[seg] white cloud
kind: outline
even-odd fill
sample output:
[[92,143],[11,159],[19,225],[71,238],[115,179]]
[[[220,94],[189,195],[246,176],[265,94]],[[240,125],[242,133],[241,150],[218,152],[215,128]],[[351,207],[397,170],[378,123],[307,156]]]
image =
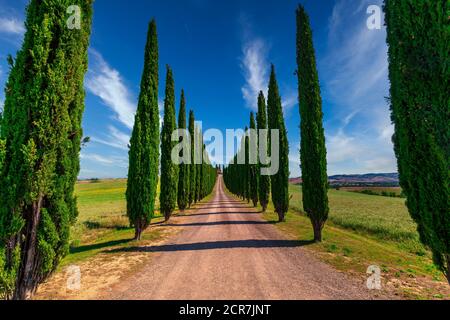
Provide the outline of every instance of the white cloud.
[[242,88],[242,93],[248,107],[254,110],[257,110],[257,98],[260,91],[266,92],[268,85],[268,77],[269,65],[267,61],[267,57],[268,49],[266,43],[261,39],[257,38],[245,42],[242,47],[243,55],[241,63],[241,67],[245,80],[245,84]]
[[282,98],[282,105],[285,116],[287,112],[290,111],[291,108],[298,104],[298,93],[296,90],[290,89],[286,89]]
[[93,153],[87,153],[83,152],[79,155],[81,160],[85,160],[96,163],[96,164],[106,166],[111,166],[116,167],[125,168],[128,166],[128,162],[126,158],[125,157],[115,156],[106,156]]
[[328,50],[329,54],[319,61],[319,70],[323,85],[323,91],[327,99],[326,103],[333,103],[332,110],[324,103],[325,113],[329,113],[326,125],[329,170],[333,173],[362,173],[366,171],[396,171],[396,163],[391,140],[393,128],[390,122],[390,110],[385,98],[389,94],[388,65],[386,38],[386,30],[369,30],[366,25],[366,21],[369,16],[366,12],[367,6],[371,4],[382,5],[382,0],[363,0],[357,3],[351,0],[338,0],[335,5],[329,21]]
[[119,130],[115,127],[113,126],[109,126],[108,128],[109,134],[106,138],[92,137],[91,140],[93,142],[98,143],[122,150],[128,151],[128,145],[130,140],[130,136],[127,134]]
[[23,35],[25,31],[25,27],[23,21],[20,20],[15,18],[4,18],[0,17],[0,33],[3,33],[17,35]]
[[94,50],[90,50],[92,61],[85,81],[87,90],[101,99],[103,103],[112,109],[116,115],[116,119],[130,129],[133,127],[134,119],[134,115],[136,108],[136,104],[132,94],[125,84],[123,79],[119,72],[108,65],[108,64],[98,52]]

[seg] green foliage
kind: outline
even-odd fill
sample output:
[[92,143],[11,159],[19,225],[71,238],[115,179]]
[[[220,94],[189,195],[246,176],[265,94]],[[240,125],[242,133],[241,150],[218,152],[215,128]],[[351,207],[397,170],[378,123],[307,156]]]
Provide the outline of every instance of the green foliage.
[[[275,68],[272,64],[269,86],[268,97],[268,123],[269,129],[274,129],[279,130],[279,171],[271,177],[271,188],[272,200],[275,210],[279,217],[279,221],[284,221],[286,212],[288,211],[289,205],[289,194],[288,190],[289,184],[289,161],[288,157],[289,153],[289,146],[287,138],[287,134],[284,121],[281,99],[275,73]],[[277,142],[271,141],[272,144]]]
[[195,124],[195,118],[193,110],[190,110],[189,115],[189,133],[191,140],[191,162],[189,165],[189,206],[191,206],[196,200],[196,166],[194,163],[194,146]]
[[[177,198],[178,208],[181,210],[185,210],[189,204],[189,193],[190,195],[189,186],[189,177],[190,169],[189,164],[185,163],[179,165],[178,189]],[[186,107],[184,91],[182,89],[178,123],[178,128],[186,130]],[[184,138],[181,136],[179,142],[182,143]],[[181,158],[183,155],[183,149],[180,153]]]
[[[5,91],[5,102],[0,129],[0,171],[0,295],[6,298],[26,299],[34,293],[39,283],[48,277],[68,251],[69,228],[78,215],[74,187],[79,171],[79,158],[80,146],[83,135],[81,123],[84,106],[84,76],[87,69],[87,58],[92,12],[92,0],[51,0],[43,1],[31,0],[27,8],[26,31],[22,46],[15,60],[9,59],[11,68]],[[81,30],[69,30],[66,25],[66,10],[69,5],[79,5],[81,13]]]
[[315,241],[322,241],[322,230],[329,213],[327,192],[328,184],[325,139],[323,125],[323,121],[322,102],[318,75],[312,37],[312,31],[310,25],[309,18],[304,8],[300,5],[297,10],[297,69],[299,93],[299,105],[301,121],[301,146],[300,155],[303,185],[303,206],[311,221],[314,231],[314,237]]
[[[246,136],[241,140],[241,146],[237,153],[234,157],[230,162],[227,167],[224,168],[223,176],[225,184],[230,192],[240,197],[244,200],[247,199],[248,180],[247,159],[248,142]],[[240,159],[245,159],[244,163],[239,162]]]
[[127,213],[130,223],[135,229],[135,238],[139,240],[143,231],[148,227],[154,214],[155,202],[158,180],[159,158],[159,119],[158,96],[158,45],[156,23],[153,19],[149,25],[145,50],[144,61],[144,68],[142,76],[138,105],[135,117],[135,121],[130,141],[129,160],[129,168],[126,194],[127,204]]
[[[258,198],[259,180],[258,165],[256,164],[249,164],[249,178],[250,198],[252,201],[254,206],[256,207],[258,203]],[[256,124],[253,112],[251,112],[250,117],[250,129],[252,129],[256,132]]]
[[[201,190],[202,172],[202,168],[203,170],[202,164],[195,164],[196,168],[196,183],[195,198],[195,202],[197,202],[201,200]],[[195,129],[196,142],[197,147],[199,148],[204,145],[203,144],[202,135],[197,126]],[[203,152],[200,150],[196,151],[199,152]]]
[[244,143],[245,163],[241,166],[243,166],[243,178],[244,190],[243,188],[244,196],[244,200],[246,200],[249,204],[250,200],[250,176],[249,155],[249,144],[248,127],[246,127],[245,130],[246,135],[244,137]]
[[[266,211],[269,202],[270,192],[270,176],[266,175],[261,175],[261,169],[264,165],[258,162],[258,169],[257,167],[259,177],[258,182],[259,182],[258,191],[258,195],[260,203],[264,211]],[[263,130],[268,128],[267,121],[267,117],[265,97],[262,91],[259,93],[258,101],[257,126],[258,130]],[[260,146],[260,142],[258,139],[258,160],[259,158]],[[266,145],[268,146],[268,142]]]
[[164,117],[161,140],[161,189],[159,199],[160,197],[160,211],[164,215],[167,222],[176,206],[177,200],[178,172],[178,166],[172,162],[171,155],[173,149],[177,143],[176,141],[172,141],[172,134],[175,129],[176,131],[175,112],[175,94],[173,74],[171,68],[167,65],[166,87],[165,92],[164,113]]
[[450,283],[450,187],[449,183],[450,129],[450,97],[449,93],[450,81],[449,55],[450,49],[450,1],[441,1],[385,0],[385,7],[387,31],[387,41],[389,48],[389,76],[391,85],[390,96],[392,119],[395,126],[395,133],[393,139],[398,165],[401,187],[407,198],[407,206],[412,217],[417,224],[421,241],[432,250],[435,264],[446,274]]

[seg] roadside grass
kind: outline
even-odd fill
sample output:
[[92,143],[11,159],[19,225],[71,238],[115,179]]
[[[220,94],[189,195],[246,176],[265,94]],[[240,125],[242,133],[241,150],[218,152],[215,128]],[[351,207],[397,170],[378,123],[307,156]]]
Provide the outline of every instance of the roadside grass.
[[[75,191],[77,195],[79,214],[76,224],[72,227],[71,234],[70,250],[69,255],[65,257],[60,265],[60,268],[86,259],[105,250],[120,247],[135,245],[134,236],[134,228],[130,228],[128,218],[126,215],[126,201],[125,197],[126,187],[126,179],[113,179],[77,183]],[[157,239],[161,238],[161,230],[150,227],[144,234],[140,245],[144,245],[148,242]],[[163,218],[157,211],[155,216],[152,220],[152,224],[157,224],[163,222]],[[159,205],[157,196],[155,205],[157,209]]]
[[[139,245],[144,246],[163,239],[170,231],[159,227],[163,226],[164,218],[159,212],[159,184],[155,204],[155,215],[151,222],[150,226],[144,233],[139,243],[133,240],[134,236],[134,228],[131,228],[126,213],[126,200],[125,196],[127,179],[112,179],[110,180],[100,180],[81,182],[77,183],[75,191],[78,198],[78,203],[79,215],[77,221],[71,230],[70,252],[63,260],[58,268],[63,268],[68,265],[80,262],[105,251],[113,249]],[[173,216],[189,214],[189,209],[184,212],[175,211]],[[211,194],[200,203],[208,202],[214,195]]]
[[[351,230],[364,235],[371,235],[382,240],[388,240],[396,242],[398,245],[414,254],[425,255],[426,251],[420,242],[415,223],[410,216],[405,205],[405,199],[369,195],[358,193],[340,190],[339,191],[331,189],[328,194],[330,211],[329,217],[329,221],[340,227]],[[301,186],[296,185],[290,185],[290,193],[292,196],[290,203],[291,208],[300,212],[303,210]]]
[[[321,260],[333,265],[336,269],[350,273],[363,279],[367,279],[366,269],[371,265],[376,265],[381,268],[384,288],[402,298],[413,299],[450,299],[450,289],[442,273],[436,268],[432,262],[430,254],[418,241],[414,223],[410,218],[402,199],[372,196],[343,191],[330,190],[330,217],[323,231],[323,241],[319,243],[312,243],[306,247],[315,252]],[[307,241],[313,239],[313,232],[309,218],[301,212],[301,187],[291,185],[290,190],[292,197],[290,203],[291,207],[284,223],[278,223],[278,218],[271,203],[267,212],[262,214],[263,218],[272,223],[290,238],[302,241]]]

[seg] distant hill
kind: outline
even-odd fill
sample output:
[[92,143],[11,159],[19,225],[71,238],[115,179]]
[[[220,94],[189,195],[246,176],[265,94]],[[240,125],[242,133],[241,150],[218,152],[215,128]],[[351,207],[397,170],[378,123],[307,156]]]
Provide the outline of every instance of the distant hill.
[[[399,180],[398,173],[369,173],[367,174],[362,174],[340,175],[334,175],[329,177],[329,181],[330,185],[335,186],[399,186]],[[289,183],[297,184],[301,184],[302,180],[300,176],[296,178],[291,178]]]

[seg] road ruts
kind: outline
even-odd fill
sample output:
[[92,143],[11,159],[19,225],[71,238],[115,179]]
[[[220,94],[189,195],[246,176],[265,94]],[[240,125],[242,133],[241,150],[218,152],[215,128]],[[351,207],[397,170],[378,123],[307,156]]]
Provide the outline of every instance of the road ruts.
[[182,231],[161,245],[146,247],[129,248],[153,255],[149,262],[138,272],[112,287],[112,291],[100,298],[107,299],[157,300],[176,299],[218,299],[222,300],[249,299],[370,299],[374,297],[366,287],[364,281],[351,278],[313,257],[304,247],[307,243],[287,239],[271,224],[263,220],[257,210],[224,193],[223,177],[219,176],[212,201],[198,206],[194,213],[184,216],[174,217],[173,223],[183,227]]

